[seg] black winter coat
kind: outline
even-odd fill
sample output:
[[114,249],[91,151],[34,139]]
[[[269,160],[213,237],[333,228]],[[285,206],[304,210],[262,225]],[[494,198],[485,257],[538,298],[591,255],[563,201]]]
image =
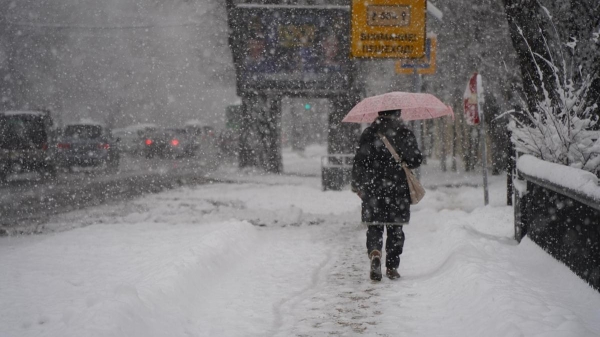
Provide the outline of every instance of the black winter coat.
[[419,167],[422,161],[422,155],[414,135],[410,130],[405,127],[401,121],[394,119],[379,117],[362,133],[354,159],[352,174],[352,191],[359,192],[362,197],[362,221],[370,223],[391,224],[407,224],[410,219],[410,194],[405,173],[401,166],[393,157],[377,133],[383,133],[409,168],[413,169]]

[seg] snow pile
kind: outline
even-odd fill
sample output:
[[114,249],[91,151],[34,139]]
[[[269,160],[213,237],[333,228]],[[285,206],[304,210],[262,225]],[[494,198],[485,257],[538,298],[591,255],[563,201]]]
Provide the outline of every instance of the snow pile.
[[[185,335],[185,312],[192,305],[201,301],[201,285],[210,284],[212,275],[254,249],[257,242],[256,229],[247,222],[230,221],[200,227],[181,224],[174,230],[163,224],[142,222],[125,226],[118,224],[86,227],[51,236],[26,240],[19,238],[2,246],[3,271],[0,275],[0,306],[3,318],[0,328],[0,336],[17,336],[46,334],[50,331],[56,336],[148,336]],[[155,317],[161,317],[162,322],[156,322]]]

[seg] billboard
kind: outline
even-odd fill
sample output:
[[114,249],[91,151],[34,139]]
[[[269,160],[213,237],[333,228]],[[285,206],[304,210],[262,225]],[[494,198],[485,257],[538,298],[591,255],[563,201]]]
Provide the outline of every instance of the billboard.
[[425,53],[426,23],[427,0],[352,0],[352,27],[351,31],[352,39],[351,51],[354,58],[422,58]]
[[234,13],[237,23],[234,27],[237,40],[234,44],[234,56],[238,73],[238,89],[242,91],[274,91],[290,95],[320,95],[348,90],[351,85],[349,54],[349,43],[347,33],[349,29],[349,11],[341,9],[326,9],[286,8],[281,7],[272,8],[237,8]]

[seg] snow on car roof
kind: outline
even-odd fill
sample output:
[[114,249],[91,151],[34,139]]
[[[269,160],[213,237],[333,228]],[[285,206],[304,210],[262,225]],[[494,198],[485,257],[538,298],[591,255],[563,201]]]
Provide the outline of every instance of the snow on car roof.
[[7,116],[25,115],[38,116],[45,116],[46,114],[45,112],[37,111],[6,111],[1,113]]
[[78,122],[70,122],[65,124],[65,126],[80,125],[90,125],[101,126],[105,126],[105,124],[101,122],[99,122],[89,119],[82,119]]
[[133,133],[136,131],[123,128],[119,128],[121,129],[113,129],[113,135],[120,134]]
[[186,121],[184,125],[187,126],[206,126],[206,124],[201,122],[198,120],[188,120],[190,121]]
[[144,123],[140,124],[130,125],[122,129],[131,130],[137,130],[151,128],[157,128],[157,125],[152,123]]

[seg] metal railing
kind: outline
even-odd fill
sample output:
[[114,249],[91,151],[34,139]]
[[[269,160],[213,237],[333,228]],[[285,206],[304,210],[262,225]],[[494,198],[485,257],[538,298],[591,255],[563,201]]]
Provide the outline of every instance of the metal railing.
[[575,273],[594,288],[600,291],[600,200],[592,196],[548,180],[533,176],[516,169],[515,171],[518,177],[515,181],[520,187],[521,193],[514,193],[515,229],[515,238],[519,241],[526,235],[534,242],[552,256],[566,265]]
[[594,198],[579,191],[568,188],[560,185],[551,181],[532,176],[522,172],[518,170],[518,174],[525,180],[540,186],[544,188],[555,192],[577,201],[589,207],[600,211],[600,200]]

